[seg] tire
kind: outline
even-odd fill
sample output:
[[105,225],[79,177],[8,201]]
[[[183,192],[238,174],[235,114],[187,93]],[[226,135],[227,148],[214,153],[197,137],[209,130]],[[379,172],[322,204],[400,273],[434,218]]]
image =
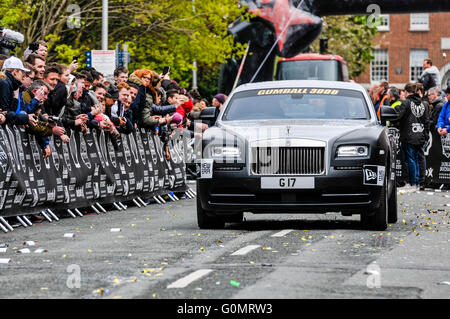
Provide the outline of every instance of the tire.
[[379,207],[374,210],[373,214],[368,215],[364,214],[361,215],[361,222],[366,229],[371,230],[383,231],[387,229],[388,223],[388,205],[389,207],[388,199],[387,174],[385,174],[385,181],[383,186],[382,186],[380,198],[380,203]]
[[392,191],[388,201],[388,223],[393,224],[397,222],[398,220],[398,216],[397,197],[397,187],[396,182],[394,182]]
[[225,222],[232,223],[242,223],[243,221],[244,213],[240,212],[242,213],[239,213],[227,216],[223,218]]
[[225,225],[225,221],[222,219],[216,216],[214,216],[213,212],[208,211],[203,209],[199,198],[200,194],[198,190],[198,183],[197,185],[197,194],[196,198],[197,214],[197,219],[198,227],[201,229],[223,229]]

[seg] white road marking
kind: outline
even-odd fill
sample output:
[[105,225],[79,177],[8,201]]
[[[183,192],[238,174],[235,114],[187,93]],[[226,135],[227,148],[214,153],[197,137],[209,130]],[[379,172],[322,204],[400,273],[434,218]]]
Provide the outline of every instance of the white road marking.
[[187,286],[191,283],[205,276],[214,270],[210,269],[201,269],[192,273],[187,276],[180,279],[167,286],[168,289],[173,288],[183,288]]
[[232,256],[239,255],[245,255],[251,251],[256,249],[262,246],[258,245],[249,245],[247,246],[242,248],[231,254]]
[[271,237],[283,237],[294,230],[290,229],[286,229],[288,230],[284,230],[279,232],[272,235]]

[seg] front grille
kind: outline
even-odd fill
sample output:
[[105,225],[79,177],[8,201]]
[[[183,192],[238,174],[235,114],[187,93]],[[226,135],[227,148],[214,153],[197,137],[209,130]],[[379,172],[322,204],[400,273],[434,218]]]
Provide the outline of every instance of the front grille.
[[251,169],[253,174],[258,175],[321,175],[325,173],[325,147],[254,147],[252,150]]

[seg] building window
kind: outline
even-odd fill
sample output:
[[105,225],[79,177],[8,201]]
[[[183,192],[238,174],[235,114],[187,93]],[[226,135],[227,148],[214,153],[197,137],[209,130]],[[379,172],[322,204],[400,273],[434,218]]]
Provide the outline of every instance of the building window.
[[372,56],[373,54],[374,58],[371,62],[370,68],[371,72],[371,82],[387,81],[389,80],[388,61],[389,63],[388,50],[386,49],[376,49],[372,51]]
[[441,38],[441,50],[450,50],[450,37],[446,37],[448,38]]
[[424,60],[428,58],[428,50],[424,49],[412,49],[410,52],[410,81],[413,82],[417,82],[419,78],[423,71],[423,64]]
[[381,14],[379,17],[379,23],[378,28],[377,26],[378,31],[388,31],[390,30],[389,23],[390,23],[389,14]]
[[418,14],[411,14],[410,17],[410,31],[429,31],[429,14],[427,13],[420,13]]

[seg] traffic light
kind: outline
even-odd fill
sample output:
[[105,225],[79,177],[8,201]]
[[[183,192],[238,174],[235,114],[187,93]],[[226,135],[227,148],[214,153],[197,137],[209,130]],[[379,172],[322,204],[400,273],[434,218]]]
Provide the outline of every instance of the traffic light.
[[320,41],[320,52],[321,54],[325,54],[328,50],[328,38],[324,37],[326,38],[321,38]]

